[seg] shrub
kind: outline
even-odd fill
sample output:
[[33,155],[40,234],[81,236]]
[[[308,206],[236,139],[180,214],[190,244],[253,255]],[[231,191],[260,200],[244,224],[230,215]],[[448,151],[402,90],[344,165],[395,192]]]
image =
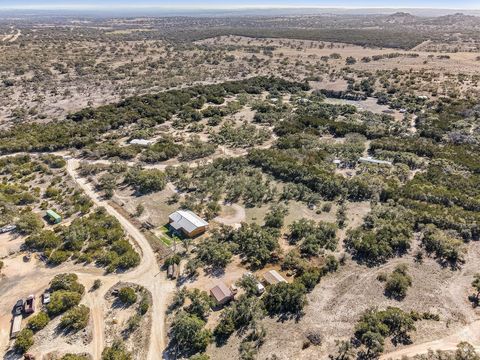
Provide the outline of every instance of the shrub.
[[59,359],[62,360],[88,360],[91,358],[87,355],[69,354],[65,354]]
[[171,342],[176,345],[181,354],[189,354],[199,352],[203,352],[211,341],[211,332],[203,328],[206,323],[195,315],[180,311],[176,316],[172,324],[170,331]]
[[141,320],[141,316],[137,314],[134,314],[128,319],[127,324],[127,328],[128,332],[132,332],[139,328]]
[[141,300],[138,307],[138,311],[140,315],[142,315],[146,314],[150,306],[150,302],[147,296],[144,295]]
[[113,342],[112,346],[108,347],[105,347],[102,353],[102,360],[130,360],[133,358],[131,353],[126,350],[122,342],[118,340],[117,340]]
[[25,328],[26,329],[21,330],[17,337],[15,341],[14,346],[15,351],[23,354],[24,353],[34,344],[33,333],[33,331],[29,329]]
[[27,324],[27,327],[35,333],[42,329],[47,325],[50,320],[50,319],[47,313],[43,311],[40,311],[39,313],[30,318]]
[[298,282],[290,284],[282,282],[269,287],[264,298],[265,307],[270,314],[281,314],[283,313],[300,314],[306,303],[306,289],[304,285]]
[[133,304],[137,301],[137,296],[134,289],[130,287],[124,287],[122,288],[121,288],[118,294],[119,299],[124,305],[129,306]]
[[62,290],[66,290],[79,293],[80,294],[84,294],[85,290],[84,286],[78,282],[78,275],[71,273],[62,273],[64,274],[59,274],[54,277],[50,283],[50,290],[53,291]]
[[210,356],[206,354],[196,354],[192,356],[191,355],[190,360],[210,360]]
[[63,290],[59,290],[52,293],[50,303],[46,305],[48,316],[56,316],[62,313],[79,304],[81,298],[81,294],[77,292]]
[[79,305],[72,308],[65,313],[62,317],[60,321],[60,327],[68,331],[78,331],[85,328],[88,324],[90,314],[90,310],[87,306],[83,305]]
[[96,279],[93,284],[92,287],[93,290],[96,290],[100,288],[102,283],[100,279]]
[[16,231],[24,235],[28,235],[33,233],[39,230],[45,226],[42,221],[37,214],[30,212],[22,214],[16,223]]
[[58,265],[68,260],[72,253],[68,251],[58,250],[54,250],[51,254],[48,259],[48,263],[52,265]]
[[408,289],[412,284],[412,278],[408,274],[406,265],[400,265],[387,277],[385,285],[385,292],[387,296],[400,300],[405,297]]

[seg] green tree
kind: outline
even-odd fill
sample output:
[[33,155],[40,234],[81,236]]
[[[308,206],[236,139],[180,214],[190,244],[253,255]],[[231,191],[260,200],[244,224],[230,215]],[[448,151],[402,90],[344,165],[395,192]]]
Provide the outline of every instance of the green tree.
[[215,238],[209,237],[211,238],[206,239],[199,244],[197,248],[197,256],[199,260],[206,265],[211,267],[215,269],[222,269],[226,267],[231,261],[233,255],[231,250],[231,246],[232,245],[217,241]]
[[90,310],[87,306],[83,305],[79,305],[72,308],[65,313],[62,317],[60,321],[60,327],[68,331],[78,331],[85,328],[88,324],[90,314]]
[[42,329],[47,325],[50,320],[50,319],[47,313],[43,311],[41,311],[38,313],[30,318],[27,324],[27,327],[35,333]]
[[191,302],[189,306],[186,309],[186,311],[194,315],[198,316],[202,320],[206,321],[210,312],[211,307],[213,304],[211,299],[209,295],[205,291],[201,291],[198,289],[194,289],[189,291],[187,295]]
[[203,352],[211,341],[212,336],[210,331],[203,328],[206,323],[195,315],[180,311],[175,317],[170,330],[170,334],[171,340],[177,351],[181,354],[189,354],[199,352]]
[[16,231],[24,235],[28,235],[38,231],[44,227],[44,225],[42,221],[38,215],[32,212],[27,212],[22,214],[16,222]]
[[385,284],[385,292],[387,296],[400,300],[402,300],[406,296],[408,288],[412,285],[412,278],[408,275],[407,270],[407,266],[404,264],[396,267],[394,271],[388,277]]
[[123,345],[122,341],[116,339],[110,347],[105,347],[102,353],[102,360],[131,360],[133,357],[131,353],[126,350],[124,345]]
[[125,182],[129,185],[133,187],[139,195],[148,194],[148,193],[160,191],[164,189],[167,183],[166,176],[163,172],[157,169],[131,169],[127,174],[125,178]]
[[65,273],[56,275],[51,281],[50,284],[50,291],[65,290],[75,292],[80,294],[84,294],[85,290],[84,286],[78,282],[78,275],[71,273]]
[[47,312],[49,316],[56,316],[62,313],[79,304],[81,298],[81,294],[77,292],[61,290],[59,290],[52,293],[50,303],[46,305]]
[[18,334],[15,341],[14,346],[15,351],[22,354],[26,352],[34,343],[33,335],[33,331],[27,328],[24,329]]
[[270,208],[270,209],[268,213],[266,214],[264,219],[266,228],[267,227],[276,228],[280,229],[283,225],[285,216],[288,214],[288,210],[285,206],[281,205],[275,205]]
[[298,282],[295,282],[291,284],[281,282],[268,288],[263,300],[265,305],[265,307],[270,314],[300,314],[307,301],[306,300],[306,289],[304,285]]
[[119,290],[118,295],[119,300],[124,304],[128,306],[129,306],[133,304],[137,301],[137,297],[136,293],[134,289],[130,287],[124,287]]

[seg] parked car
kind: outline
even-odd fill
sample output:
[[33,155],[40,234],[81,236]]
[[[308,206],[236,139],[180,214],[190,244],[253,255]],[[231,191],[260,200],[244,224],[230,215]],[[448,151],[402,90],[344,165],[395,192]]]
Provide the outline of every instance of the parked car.
[[42,299],[42,303],[45,305],[49,303],[50,303],[50,294],[49,292],[45,292],[44,294],[43,292]]
[[29,295],[26,300],[24,304],[24,313],[27,314],[31,314],[35,312],[35,295]]
[[23,310],[24,302],[22,299],[18,299],[14,307],[13,314],[16,315],[21,315]]

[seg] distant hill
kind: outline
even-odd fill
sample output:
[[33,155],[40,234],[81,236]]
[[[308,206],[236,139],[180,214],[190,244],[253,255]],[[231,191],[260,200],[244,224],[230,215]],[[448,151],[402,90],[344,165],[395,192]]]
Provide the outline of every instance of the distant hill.
[[418,19],[417,17],[409,13],[405,12],[396,12],[386,17],[385,21],[386,23],[397,24],[408,24],[416,22]]
[[462,13],[454,13],[456,14],[451,14],[438,17],[433,19],[433,22],[437,24],[450,25],[456,25],[460,24],[465,25],[476,25],[480,24],[480,17],[471,15],[466,15]]

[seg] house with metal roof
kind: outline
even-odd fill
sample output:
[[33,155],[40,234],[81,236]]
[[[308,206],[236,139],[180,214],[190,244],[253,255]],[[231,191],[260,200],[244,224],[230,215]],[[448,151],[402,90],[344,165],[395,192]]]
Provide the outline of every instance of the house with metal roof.
[[270,270],[263,275],[263,277],[265,281],[268,285],[274,285],[281,282],[288,282],[275,270]]
[[208,226],[208,222],[201,218],[190,210],[179,210],[169,215],[169,224],[173,230],[180,233],[189,238],[197,236],[205,232]]
[[234,298],[234,294],[227,285],[226,285],[222,282],[217,285],[210,290],[210,295],[214,300],[217,305],[222,305],[227,303],[233,299]]

